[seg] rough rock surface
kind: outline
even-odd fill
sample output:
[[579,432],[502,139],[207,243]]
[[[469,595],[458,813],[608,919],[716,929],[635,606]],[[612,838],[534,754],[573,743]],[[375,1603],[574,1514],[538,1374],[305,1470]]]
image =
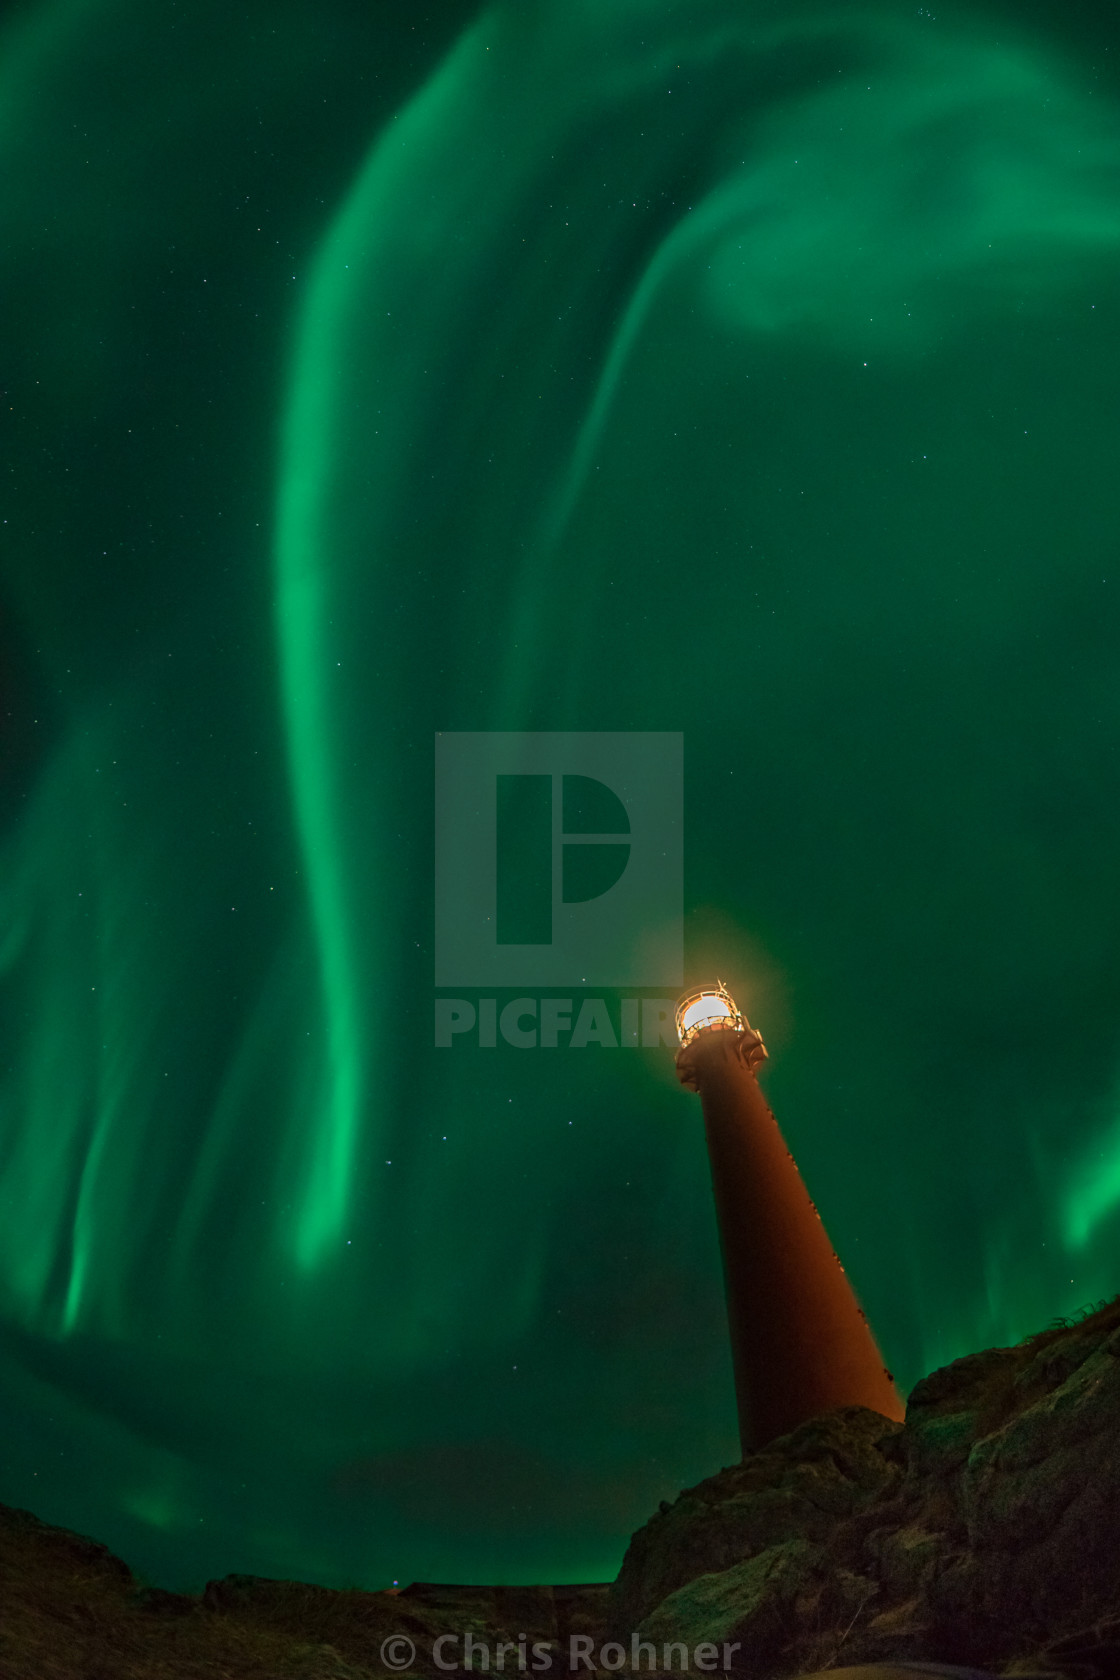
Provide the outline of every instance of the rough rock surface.
[[922,1380],[911,1394],[904,1426],[857,1408],[828,1414],[686,1492],[635,1534],[612,1592],[610,1623],[617,1633],[636,1627],[653,1642],[741,1641],[737,1663],[756,1680],[872,1661],[916,1660],[1083,1676],[1120,1674],[1120,1299],[1075,1324],[1055,1326],[1012,1348],[990,1350],[964,1358]]
[[[337,1589],[233,1575],[190,1597],[143,1584],[100,1544],[0,1505],[0,1675],[11,1680],[362,1680],[394,1671],[426,1677],[459,1672],[466,1634],[487,1645],[488,1673],[521,1671],[518,1642],[539,1643],[552,1654],[551,1677],[571,1673],[569,1639],[643,1641],[642,1673],[680,1669],[664,1646],[704,1647],[738,1646],[730,1661],[738,1676],[761,1680],[875,1661],[931,1661],[1073,1680],[1120,1680],[1120,1298],[1077,1323],[1049,1329],[1014,1347],[976,1354],[932,1374],[915,1387],[903,1426],[855,1407],[813,1421],[666,1504],[634,1537],[614,1587],[413,1586],[400,1593]],[[392,1635],[413,1640],[416,1660],[403,1668],[382,1660],[382,1642]],[[608,1647],[599,1672],[618,1672],[620,1653]],[[440,1634],[452,1637],[439,1666],[432,1649]]]
[[[0,1677],[4,1680],[375,1680],[390,1672],[429,1677],[454,1671],[468,1633],[485,1647],[488,1670],[497,1670],[497,1643],[507,1641],[503,1671],[518,1673],[518,1636],[527,1636],[527,1667],[533,1640],[553,1649],[552,1675],[565,1674],[570,1635],[589,1636],[597,1650],[603,1639],[607,1585],[540,1587],[442,1586],[417,1583],[401,1592],[341,1589],[241,1575],[210,1581],[201,1595],[178,1594],[138,1582],[125,1564],[94,1540],[41,1523],[30,1513],[0,1505]],[[381,1660],[382,1641],[403,1638],[412,1641],[416,1661],[400,1665],[400,1645],[392,1648],[393,1663]],[[433,1648],[441,1633],[453,1637],[440,1651],[444,1666],[433,1660]],[[482,1652],[474,1660],[475,1673],[484,1671]]]

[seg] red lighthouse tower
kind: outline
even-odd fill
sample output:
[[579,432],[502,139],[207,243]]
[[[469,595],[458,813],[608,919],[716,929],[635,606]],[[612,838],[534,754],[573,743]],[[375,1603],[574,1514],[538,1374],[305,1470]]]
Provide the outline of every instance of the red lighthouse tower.
[[756,1070],[767,1055],[761,1037],[747,1022],[722,984],[686,994],[677,1007],[677,1072],[682,1085],[699,1092],[704,1117],[722,1253],[742,1448],[746,1454],[808,1419],[840,1406],[861,1405],[898,1421],[904,1417],[905,1407],[814,1205],[757,1082]]

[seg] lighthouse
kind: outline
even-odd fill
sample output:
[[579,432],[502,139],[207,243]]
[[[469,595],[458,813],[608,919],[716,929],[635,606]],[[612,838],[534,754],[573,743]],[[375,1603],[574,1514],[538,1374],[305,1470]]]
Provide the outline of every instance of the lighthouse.
[[704,1119],[723,1264],[742,1449],[745,1454],[834,1408],[859,1405],[901,1422],[906,1410],[866,1318],[757,1081],[757,1071],[767,1055],[760,1034],[749,1025],[722,983],[687,994],[677,1006],[677,1075],[683,1085],[699,1094]]

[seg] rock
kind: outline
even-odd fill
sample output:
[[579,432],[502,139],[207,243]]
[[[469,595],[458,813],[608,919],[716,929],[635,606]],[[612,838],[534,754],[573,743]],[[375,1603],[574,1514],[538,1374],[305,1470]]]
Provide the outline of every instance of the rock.
[[198,1606],[198,1600],[190,1596],[152,1586],[140,1588],[133,1596],[132,1603],[136,1608],[154,1615],[171,1616],[190,1615]]
[[1085,1676],[1113,1676],[1120,1635],[1120,1306],[1117,1299],[1075,1325],[1052,1327],[1014,1348],[987,1350],[934,1372],[914,1388],[902,1427],[853,1409],[818,1419],[684,1494],[635,1535],[612,1594],[611,1622],[619,1637],[631,1617],[662,1640],[742,1642],[736,1663],[755,1680],[875,1661],[931,1661]]
[[820,1552],[800,1537],[775,1545],[720,1573],[705,1574],[673,1593],[646,1618],[637,1631],[639,1639],[651,1641],[667,1667],[664,1646],[679,1641],[690,1651],[703,1642],[721,1647],[738,1639],[740,1651],[748,1642],[755,1664],[774,1638],[781,1634],[788,1615]]
[[842,1521],[874,1500],[888,1497],[901,1483],[902,1469],[890,1442],[903,1428],[864,1408],[850,1408],[807,1422],[786,1437],[682,1494],[674,1505],[659,1512],[633,1537],[611,1596],[610,1622],[617,1634],[627,1634],[670,1594],[699,1575],[717,1574],[763,1552],[791,1541],[823,1542]]
[[390,1670],[381,1658],[381,1644],[388,1638],[411,1640],[416,1654],[406,1674],[432,1680],[449,1671],[433,1658],[438,1636],[451,1634],[453,1643],[441,1652],[454,1666],[467,1632],[489,1649],[491,1674],[498,1668],[497,1646],[507,1641],[504,1671],[519,1673],[519,1636],[540,1641],[553,1652],[553,1676],[567,1673],[568,1638],[580,1634],[599,1647],[605,1638],[606,1584],[524,1587],[415,1584],[401,1592],[339,1588],[237,1573],[208,1582],[201,1595],[180,1594],[136,1581],[128,1567],[95,1540],[41,1522],[30,1513],[0,1505],[0,1577],[4,1581],[0,1625],[0,1673],[4,1680],[119,1680],[126,1675],[159,1676],[159,1680],[362,1680],[382,1680]]
[[28,1556],[48,1557],[58,1565],[81,1571],[92,1578],[101,1578],[118,1586],[133,1586],[134,1580],[131,1570],[102,1543],[73,1531],[47,1524],[26,1510],[0,1505],[0,1521],[7,1537]]

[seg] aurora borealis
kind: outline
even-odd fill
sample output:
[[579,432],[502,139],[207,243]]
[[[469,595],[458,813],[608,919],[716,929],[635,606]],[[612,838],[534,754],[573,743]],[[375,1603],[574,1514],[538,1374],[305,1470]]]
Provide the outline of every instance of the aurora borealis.
[[0,1500],[99,1538],[159,1585],[191,1589],[229,1570],[325,1582],[605,1580],[656,1503],[736,1456],[735,1410],[702,1125],[665,1052],[433,1046],[433,737],[437,731],[683,731],[686,980],[726,979],[769,1045],[768,1094],[901,1387],[962,1352],[1019,1337],[1120,1288],[1120,685],[1120,412],[1120,31],[1093,5],[780,4],[773,0],[553,0],[416,10],[390,0],[23,0],[0,24],[5,435],[0,620],[3,1013],[0,1070]]

